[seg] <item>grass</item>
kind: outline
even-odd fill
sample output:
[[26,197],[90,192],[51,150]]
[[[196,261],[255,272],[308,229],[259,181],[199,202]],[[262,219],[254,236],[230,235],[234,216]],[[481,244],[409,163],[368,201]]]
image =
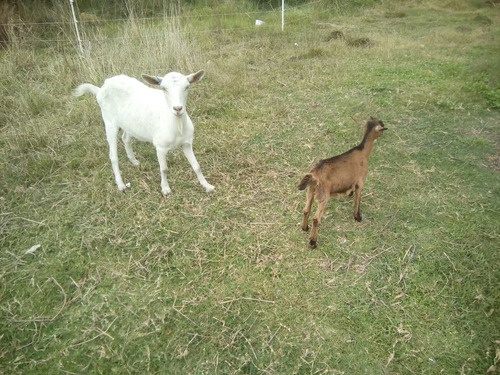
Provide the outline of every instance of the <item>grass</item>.
[[[500,302],[498,256],[499,224],[498,40],[500,19],[496,8],[456,0],[447,2],[380,2],[364,8],[320,7],[313,3],[288,10],[286,30],[282,34],[279,13],[265,13],[265,27],[254,28],[251,17],[242,29],[231,29],[245,21],[172,19],[160,27],[137,22],[87,29],[87,37],[99,39],[81,60],[73,50],[60,47],[37,48],[19,43],[1,52],[0,121],[0,373],[13,374],[84,373],[291,374],[474,374],[499,371]],[[191,90],[188,107],[196,129],[194,148],[207,180],[216,186],[215,194],[205,194],[179,149],[167,155],[172,196],[161,197],[155,152],[151,145],[135,142],[139,168],[129,165],[122,147],[119,152],[123,178],[133,186],[121,195],[114,185],[101,118],[94,97],[72,99],[69,91],[80,82],[99,84],[107,77],[121,72],[138,78],[141,73],[160,74],[172,69],[188,72],[206,68],[206,77]],[[375,145],[361,202],[362,224],[352,221],[353,199],[331,199],[319,231],[318,248],[311,251],[299,226],[305,196],[295,186],[314,161],[345,151],[361,140],[361,129],[349,117],[379,116],[389,129]],[[126,39],[103,40],[107,33]],[[367,45],[352,45],[353,40],[369,40]],[[343,38],[331,38],[333,31],[342,31]],[[197,16],[197,6],[191,6],[189,15]],[[36,244],[42,245],[32,253],[25,252]]]

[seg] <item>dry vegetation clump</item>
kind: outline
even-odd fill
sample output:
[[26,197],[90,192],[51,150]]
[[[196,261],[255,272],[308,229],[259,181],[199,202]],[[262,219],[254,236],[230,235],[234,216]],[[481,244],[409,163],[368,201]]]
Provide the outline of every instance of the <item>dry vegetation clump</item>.
[[335,31],[330,32],[326,39],[327,42],[333,40],[343,40],[344,38],[344,33],[340,30],[333,30]]
[[9,24],[14,20],[15,14],[14,7],[7,2],[2,2],[0,5],[0,48],[5,48],[11,43],[12,28]]
[[360,37],[358,38],[346,38],[346,42],[347,46],[352,47],[360,47],[364,48],[374,46],[375,42],[371,39],[367,37]]
[[370,47],[375,45],[374,41],[368,37],[353,37],[344,32],[340,30],[334,30],[330,32],[325,38],[325,42],[336,41],[342,41],[349,47]]
[[180,71],[189,72],[194,71],[203,64],[202,54],[200,49],[193,43],[187,31],[180,23],[178,17],[167,18],[161,28],[145,25],[140,20],[136,20],[132,17],[115,31],[117,36],[113,38],[108,37],[109,30],[95,29],[86,31],[85,39],[92,41],[85,45],[85,57],[80,63],[82,77],[99,85],[108,76],[123,73],[137,77],[142,73],[153,74],[165,74],[170,71]]
[[387,18],[403,18],[407,16],[407,13],[404,11],[398,10],[396,11],[389,11],[384,13],[384,16]]
[[493,22],[489,17],[483,14],[479,13],[474,17],[473,21],[480,24],[487,26],[491,25]]

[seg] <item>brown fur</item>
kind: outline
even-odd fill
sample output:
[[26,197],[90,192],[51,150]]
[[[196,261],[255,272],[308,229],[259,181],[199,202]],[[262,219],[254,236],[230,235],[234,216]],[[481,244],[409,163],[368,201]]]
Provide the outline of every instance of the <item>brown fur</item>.
[[374,140],[382,135],[383,131],[386,130],[382,121],[372,117],[368,122],[356,121],[364,124],[364,134],[363,139],[359,145],[342,154],[327,159],[321,160],[313,167],[309,173],[304,176],[298,186],[299,190],[303,190],[308,187],[306,195],[306,203],[303,214],[303,218],[301,227],[304,231],[308,230],[308,220],[313,200],[316,199],[318,206],[316,213],[313,218],[313,222],[310,237],[310,246],[314,249],[317,245],[317,234],[318,228],[321,222],[321,218],[326,207],[328,201],[331,196],[355,195],[354,219],[360,223],[362,219],[359,209],[361,193],[366,175],[368,171],[368,158],[373,147]]

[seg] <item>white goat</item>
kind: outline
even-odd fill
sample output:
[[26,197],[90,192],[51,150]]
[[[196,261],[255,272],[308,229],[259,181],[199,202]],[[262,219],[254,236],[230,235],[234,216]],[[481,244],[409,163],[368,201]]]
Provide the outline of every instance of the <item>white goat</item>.
[[162,78],[142,74],[143,80],[152,85],[159,86],[161,90],[151,88],[133,78],[123,75],[115,76],[105,80],[104,85],[100,88],[91,84],[85,83],[78,86],[73,92],[76,97],[89,92],[95,95],[100,107],[105,125],[106,135],[109,146],[109,154],[118,190],[123,191],[128,185],[123,182],[118,165],[117,144],[117,136],[119,128],[123,130],[122,138],[128,158],[134,166],[139,164],[131,147],[131,138],[151,142],[155,147],[160,167],[161,183],[161,191],[165,196],[171,192],[166,176],[167,167],[166,158],[167,152],[181,145],[184,154],[196,174],[198,179],[207,192],[213,191],[215,187],[208,183],[202,173],[192,149],[194,126],[186,111],[186,103],[190,84],[200,81],[205,74],[203,70],[186,76],[176,72],[170,72]]

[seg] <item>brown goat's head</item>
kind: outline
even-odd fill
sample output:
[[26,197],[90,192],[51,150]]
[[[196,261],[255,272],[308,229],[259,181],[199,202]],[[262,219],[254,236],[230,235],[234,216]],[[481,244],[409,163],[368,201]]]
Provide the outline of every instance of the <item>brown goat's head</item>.
[[385,127],[383,122],[377,118],[371,117],[370,116],[370,120],[366,122],[365,127],[365,131],[369,132],[373,132],[374,137],[377,138],[381,136],[382,136],[383,131],[387,130],[387,128]]
[[371,116],[369,121],[363,121],[359,119],[355,118],[352,119],[357,122],[363,126],[365,130],[365,134],[374,133],[371,135],[375,138],[382,136],[383,131],[387,129],[382,121],[377,118]]

